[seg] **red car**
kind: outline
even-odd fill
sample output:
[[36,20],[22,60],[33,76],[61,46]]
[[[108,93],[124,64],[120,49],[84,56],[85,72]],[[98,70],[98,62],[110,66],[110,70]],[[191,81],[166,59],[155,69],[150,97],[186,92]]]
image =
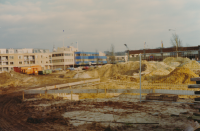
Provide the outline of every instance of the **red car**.
[[85,70],[89,69],[89,66],[86,66],[81,69],[83,70]]

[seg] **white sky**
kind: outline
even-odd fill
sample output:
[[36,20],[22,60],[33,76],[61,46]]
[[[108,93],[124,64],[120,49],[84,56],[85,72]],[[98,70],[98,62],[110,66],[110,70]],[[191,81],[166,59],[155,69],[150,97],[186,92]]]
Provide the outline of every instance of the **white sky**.
[[200,0],[43,0],[42,2],[38,0],[0,0],[0,48],[43,48],[52,50],[53,44],[57,47],[63,46],[63,38],[64,40],[64,45],[67,46],[78,41],[79,45],[79,50],[84,51],[95,51],[96,49],[100,51],[108,51],[112,43],[115,47],[115,51],[122,51],[126,50],[124,44],[126,43],[131,50],[144,48],[144,41],[146,41],[146,47],[153,48],[160,47],[162,39],[165,48],[171,46],[170,41],[173,31],[169,31],[169,29],[176,29],[176,32],[182,41],[184,46],[195,46],[200,45]]

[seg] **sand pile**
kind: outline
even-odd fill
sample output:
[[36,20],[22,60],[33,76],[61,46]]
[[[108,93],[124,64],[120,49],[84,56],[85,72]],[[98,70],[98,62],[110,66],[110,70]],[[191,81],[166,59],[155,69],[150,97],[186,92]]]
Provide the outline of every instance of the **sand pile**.
[[77,73],[73,78],[77,79],[78,78],[90,78],[92,77],[87,74],[88,73],[83,72],[85,73]]
[[167,75],[171,72],[169,70],[163,69],[159,69],[152,71],[149,75],[149,76],[158,75]]
[[32,83],[32,84],[36,82],[37,80],[32,77],[31,76],[18,73],[12,71],[10,72],[6,72],[0,73],[0,86],[1,90],[8,90],[9,88],[18,87],[27,83],[28,84]]
[[67,78],[68,76],[68,78],[72,78],[78,73],[75,71],[70,71],[68,72],[63,76]]
[[192,61],[187,61],[183,63],[180,65],[179,66],[179,67],[192,68],[200,69],[200,65],[197,61],[191,60]]
[[[139,73],[140,68],[140,64],[139,62],[135,62],[129,61],[131,62],[125,63],[111,64],[105,65],[100,68],[96,69],[96,71],[98,71],[99,76],[102,77],[112,77],[116,75],[116,74],[132,76],[136,73]],[[150,73],[149,72],[156,69],[156,66],[154,64],[150,64],[146,61],[142,61],[141,65],[142,69],[142,72],[146,73]]]
[[139,79],[134,78],[133,76],[129,76],[125,75],[116,74],[112,77],[117,80],[128,81],[135,81],[135,82]]
[[166,75],[166,76],[156,80],[154,81],[158,83],[162,83],[177,84],[195,84],[195,82],[191,81],[190,82],[190,78],[197,77],[199,76],[197,75],[192,71],[188,68],[182,67],[178,67],[168,75]]
[[180,64],[191,61],[191,60],[187,58],[177,57],[173,58],[175,57],[168,57],[166,58],[162,61],[168,65],[171,65],[169,64],[173,65],[173,61],[174,62],[176,62],[176,64],[174,63],[174,65],[178,65],[177,64],[177,62],[180,63]]

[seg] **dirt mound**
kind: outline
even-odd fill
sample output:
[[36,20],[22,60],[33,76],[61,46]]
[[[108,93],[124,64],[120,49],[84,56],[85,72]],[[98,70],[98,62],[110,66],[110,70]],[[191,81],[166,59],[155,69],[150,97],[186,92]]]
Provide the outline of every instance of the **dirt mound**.
[[188,61],[183,63],[180,65],[179,66],[179,67],[192,68],[197,68],[198,69],[199,68],[200,70],[200,65],[197,61],[191,60],[193,61]]
[[[112,77],[116,75],[117,74],[124,75],[133,76],[134,73],[139,73],[140,67],[140,63],[138,62],[134,62],[130,61],[132,62],[124,63],[113,64],[108,64],[103,66],[100,68],[96,69],[96,71],[98,71],[99,76],[102,77]],[[142,71],[146,71],[151,70],[156,67],[152,67],[150,64],[149,65],[147,61],[142,61],[141,65],[142,69]]]
[[197,77],[199,76],[197,75],[192,71],[188,68],[182,67],[178,67],[168,75],[166,75],[166,76],[156,80],[157,83],[162,83],[177,84],[193,84],[196,82],[190,81],[190,78]]
[[150,76],[155,75],[167,75],[171,72],[169,70],[163,69],[158,69],[154,71],[153,71],[149,74]]
[[30,76],[29,78],[29,76],[14,72],[10,71],[12,72],[6,72],[0,73],[0,88],[3,87],[5,88],[12,87],[20,86],[23,82],[29,82],[31,78]]
[[75,71],[71,71],[67,72],[64,76],[66,78],[72,78],[78,73]]
[[133,81],[137,82],[138,79],[134,78],[133,76],[129,76],[125,75],[116,74],[112,77],[115,77],[113,78],[117,80],[128,81]]
[[78,78],[91,78],[88,74],[84,72],[85,73],[77,73],[73,78],[77,79]]
[[191,61],[191,60],[187,58],[177,57],[173,58],[175,57],[168,57],[164,59],[163,62],[169,65],[170,64],[174,62],[179,62],[180,64]]

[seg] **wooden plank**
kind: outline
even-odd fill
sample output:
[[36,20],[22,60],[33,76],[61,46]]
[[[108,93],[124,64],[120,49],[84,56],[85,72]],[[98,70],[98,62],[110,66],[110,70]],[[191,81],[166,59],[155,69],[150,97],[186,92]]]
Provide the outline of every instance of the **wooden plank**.
[[107,89],[107,93],[127,93],[126,89]]
[[195,116],[200,116],[200,115],[199,111],[197,114],[197,112],[192,114]]
[[195,101],[200,101],[200,98],[195,98]]
[[97,89],[97,92],[100,93],[105,93],[105,89]]
[[200,116],[192,116],[193,121],[194,120],[196,120],[200,121]]
[[73,93],[97,93],[99,91],[96,89],[73,89]]
[[47,90],[47,94],[62,93],[71,93],[71,90]]
[[194,78],[190,78],[191,81],[200,81],[200,77],[196,77]]
[[178,97],[178,95],[172,94],[168,94],[154,93],[149,93],[151,94],[147,94],[146,99],[149,100],[155,100],[170,101],[177,101]]
[[200,105],[198,104],[194,106],[194,109],[200,109]]
[[196,95],[200,95],[200,91],[194,91],[195,96]]
[[39,93],[44,94],[45,94],[45,90],[25,90],[24,93],[27,94],[41,94]]
[[192,85],[188,85],[188,88],[200,88],[200,84],[194,84]]
[[160,89],[156,89],[155,92],[156,93],[168,94],[172,94],[183,95],[194,95],[194,91],[182,90],[166,90]]

